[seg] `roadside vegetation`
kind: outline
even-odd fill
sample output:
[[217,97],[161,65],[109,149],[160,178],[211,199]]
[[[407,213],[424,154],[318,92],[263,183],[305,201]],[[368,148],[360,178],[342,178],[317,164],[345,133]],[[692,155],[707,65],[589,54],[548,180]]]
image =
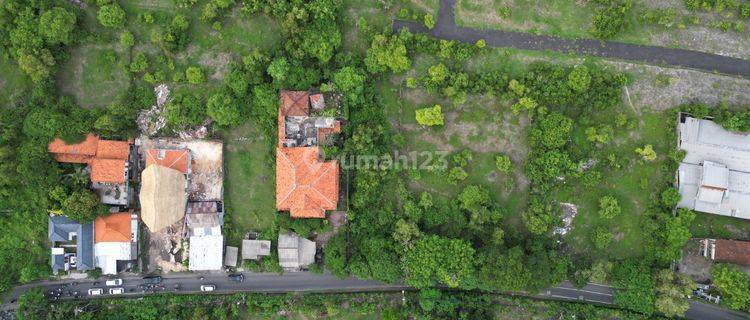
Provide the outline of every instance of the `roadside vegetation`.
[[[120,139],[136,136],[135,114],[154,105],[153,86],[167,83],[172,93],[164,108],[167,125],[159,135],[172,135],[206,124],[210,136],[225,142],[226,231],[229,245],[237,245],[247,231],[259,231],[261,239],[275,240],[280,230],[292,230],[307,238],[332,231],[332,225],[321,219],[294,220],[275,210],[274,152],[279,89],[341,92],[345,119],[343,146],[325,149],[348,160],[374,155],[384,162],[377,166],[360,165],[347,171],[347,224],[324,246],[322,263],[313,269],[389,282],[401,281],[420,290],[419,296],[409,294],[407,307],[389,295],[354,296],[362,304],[343,308],[342,301],[353,296],[267,296],[241,295],[227,297],[187,296],[148,297],[137,305],[127,300],[91,302],[103,316],[124,309],[144,317],[201,315],[232,318],[245,312],[273,317],[286,308],[305,316],[324,305],[328,314],[361,313],[386,318],[414,312],[437,318],[485,318],[506,309],[493,309],[502,298],[465,292],[442,292],[431,289],[438,286],[462,290],[535,292],[567,279],[580,286],[590,281],[615,285],[616,311],[572,304],[548,303],[549,308],[528,306],[546,316],[549,309],[584,318],[683,315],[688,306],[683,293],[693,285],[668,269],[692,234],[714,234],[694,227],[695,212],[674,209],[673,175],[681,156],[673,146],[677,109],[717,114],[719,123],[733,130],[749,130],[748,114],[694,105],[676,107],[666,111],[637,109],[622,99],[632,76],[595,60],[561,64],[560,60],[530,62],[523,53],[487,48],[484,43],[462,44],[388,29],[390,18],[400,15],[423,21],[428,27],[438,1],[316,1],[303,3],[271,1],[88,1],[84,10],[66,1],[7,0],[0,9],[0,43],[10,77],[1,88],[8,105],[1,114],[0,210],[7,213],[0,221],[5,230],[0,243],[0,292],[15,284],[47,277],[49,253],[43,226],[50,211],[89,221],[102,211],[80,175],[81,166],[57,164],[46,151],[47,143],[57,136],[73,142],[89,132]],[[625,19],[626,1],[590,1],[590,9],[612,19]],[[280,272],[276,256],[244,265],[250,271]],[[622,22],[604,20],[597,36],[617,39]],[[561,203],[572,204],[578,212],[571,226],[563,225]],[[65,303],[54,309],[62,318],[73,306]],[[500,303],[514,311],[516,300]],[[748,287],[725,285],[724,290]],[[745,310],[747,303],[730,305]]]

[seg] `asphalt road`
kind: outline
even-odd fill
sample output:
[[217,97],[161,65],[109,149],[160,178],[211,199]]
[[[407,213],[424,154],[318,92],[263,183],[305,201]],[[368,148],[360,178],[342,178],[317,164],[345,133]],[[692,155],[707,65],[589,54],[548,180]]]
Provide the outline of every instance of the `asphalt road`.
[[[33,287],[42,287],[45,293],[51,297],[50,293],[62,287],[62,299],[73,299],[67,292],[79,291],[80,295],[77,299],[96,298],[135,297],[167,292],[181,294],[190,294],[201,293],[200,288],[201,284],[210,284],[216,287],[215,294],[225,294],[241,292],[276,293],[299,292],[389,292],[413,289],[401,284],[388,284],[372,280],[361,280],[353,277],[340,279],[328,274],[315,274],[307,272],[294,272],[281,275],[264,273],[245,273],[245,282],[239,283],[230,280],[226,274],[201,274],[185,273],[163,275],[162,289],[143,291],[143,279],[139,276],[122,276],[125,293],[117,296],[109,295],[103,280],[78,280],[76,285],[71,285],[72,281],[44,281],[18,286],[6,298],[3,310],[12,310],[17,306],[15,302],[21,294]],[[533,295],[518,293],[509,293],[513,295],[521,295],[544,299],[592,303],[606,305],[613,305],[613,288],[605,285],[589,284],[583,288],[578,289],[568,282],[564,282],[557,286]],[[690,301],[691,308],[685,316],[689,319],[701,320],[708,319],[722,319],[731,320],[748,319],[748,314],[727,310],[714,305],[697,301]],[[101,288],[106,292],[101,296],[88,296],[88,289]],[[180,289],[175,291],[175,285],[179,285]]]
[[484,39],[488,45],[498,47],[510,47],[527,50],[546,50],[634,61],[657,65],[665,65],[720,73],[750,78],[750,61],[731,57],[689,50],[630,44],[613,41],[604,41],[593,39],[581,39],[577,40],[518,32],[495,30],[466,28],[456,26],[454,18],[455,0],[441,0],[435,27],[429,31],[423,24],[417,22],[396,20],[393,25],[395,31],[406,27],[414,33],[427,33],[437,38],[453,40],[469,43],[474,43],[480,39]]

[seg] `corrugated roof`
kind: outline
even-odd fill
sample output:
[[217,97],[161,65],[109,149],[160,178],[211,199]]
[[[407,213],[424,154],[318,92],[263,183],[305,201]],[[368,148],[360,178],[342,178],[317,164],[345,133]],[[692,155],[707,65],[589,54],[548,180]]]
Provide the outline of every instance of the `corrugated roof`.
[[236,267],[237,265],[238,255],[238,251],[239,251],[237,247],[229,246],[227,246],[226,249],[225,256],[224,265],[231,267]]
[[219,235],[212,235],[208,236],[193,236],[189,238],[189,270],[195,271],[216,270],[221,270],[223,263],[223,236]]
[[301,237],[295,233],[281,233],[278,238],[278,255],[279,263],[282,268],[295,270],[301,268],[306,267],[313,263],[315,259],[316,247],[315,242],[309,240]]
[[95,221],[95,243],[104,242],[132,242],[131,225],[131,214],[127,212],[112,213],[111,215],[97,217]]
[[716,239],[714,260],[720,262],[737,264],[745,266],[750,266],[750,242],[732,240]]
[[249,259],[252,260],[256,260],[262,256],[266,256],[270,255],[271,241],[267,240],[242,240],[242,259],[245,260]]

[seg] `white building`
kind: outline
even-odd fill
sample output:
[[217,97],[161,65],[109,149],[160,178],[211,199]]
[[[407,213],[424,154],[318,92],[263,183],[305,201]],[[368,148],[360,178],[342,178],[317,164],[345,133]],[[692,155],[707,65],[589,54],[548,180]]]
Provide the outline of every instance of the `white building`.
[[750,136],[727,131],[713,121],[681,116],[678,128],[679,140],[678,148],[686,151],[686,156],[680,164],[678,171],[678,187],[682,198],[677,207],[693,209],[697,211],[746,219],[750,219]]

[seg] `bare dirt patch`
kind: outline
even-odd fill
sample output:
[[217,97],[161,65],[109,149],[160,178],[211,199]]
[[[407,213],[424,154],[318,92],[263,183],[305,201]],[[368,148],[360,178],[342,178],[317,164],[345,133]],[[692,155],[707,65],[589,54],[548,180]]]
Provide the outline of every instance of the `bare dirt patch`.
[[229,64],[232,60],[232,56],[230,53],[222,52],[217,52],[212,49],[207,52],[201,56],[199,63],[200,65],[213,71],[210,77],[215,80],[222,80],[226,75],[229,71]]

